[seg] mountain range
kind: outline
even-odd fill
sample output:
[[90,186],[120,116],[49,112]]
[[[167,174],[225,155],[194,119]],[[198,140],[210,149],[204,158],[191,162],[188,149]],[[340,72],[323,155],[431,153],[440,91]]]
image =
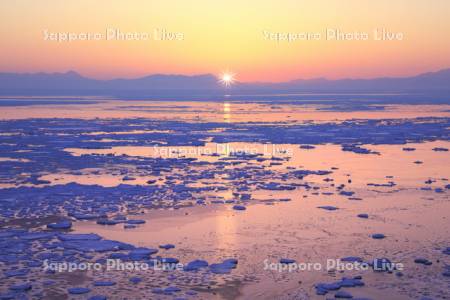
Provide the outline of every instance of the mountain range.
[[26,95],[30,94],[43,95],[111,95],[131,93],[137,94],[141,93],[148,94],[186,93],[192,91],[213,93],[254,92],[278,92],[282,91],[313,92],[335,92],[348,91],[381,92],[426,91],[445,91],[450,90],[450,68],[434,72],[425,73],[409,77],[387,77],[368,79],[347,79],[331,80],[323,78],[309,79],[300,79],[281,83],[259,82],[237,82],[229,87],[224,87],[214,75],[206,74],[190,76],[184,75],[170,75],[158,74],[132,79],[99,80],[85,77],[73,71],[62,73],[0,73],[0,94],[7,95]]

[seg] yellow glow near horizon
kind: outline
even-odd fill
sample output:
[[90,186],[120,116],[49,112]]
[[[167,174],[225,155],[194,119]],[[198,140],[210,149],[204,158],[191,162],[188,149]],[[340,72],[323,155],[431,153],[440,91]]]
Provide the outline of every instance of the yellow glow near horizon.
[[[331,78],[393,76],[410,75],[450,67],[450,40],[448,36],[450,29],[450,0],[434,0],[432,5],[422,0],[384,0],[372,1],[350,0],[345,1],[335,0],[270,0],[226,1],[194,0],[190,1],[176,0],[161,1],[149,0],[111,1],[68,0],[63,2],[54,0],[17,0],[0,2],[0,38],[2,42],[0,61],[0,72],[62,72],[74,70],[86,76],[99,78],[136,77],[156,73],[187,74],[215,73],[228,66],[238,73],[240,81],[281,81],[302,78],[326,77]],[[405,38],[401,41],[318,41],[276,42],[265,39],[264,32],[276,33],[325,32],[326,28],[334,28],[345,32],[364,31],[370,32],[374,29],[385,29],[391,32],[402,32]],[[108,27],[125,32],[147,32],[153,35],[149,41],[100,40],[61,42],[44,41],[43,31],[60,32],[105,32]],[[178,41],[172,39],[178,33],[184,37]]]

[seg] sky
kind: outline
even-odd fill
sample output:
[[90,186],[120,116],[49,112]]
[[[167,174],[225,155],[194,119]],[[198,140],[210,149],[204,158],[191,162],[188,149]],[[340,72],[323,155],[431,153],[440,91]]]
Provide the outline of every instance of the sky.
[[[117,78],[133,78],[157,73],[190,75],[209,73],[217,75],[226,72],[234,73],[238,81],[269,81],[276,82],[304,78],[370,78],[382,76],[407,76],[450,67],[450,0],[426,0],[316,0],[312,1],[294,0],[232,0],[148,1],[128,0],[124,1],[108,0],[91,1],[83,0],[44,0],[33,0],[0,1],[0,72],[63,72],[74,70],[85,76],[102,79]],[[61,37],[65,32],[77,35],[87,33],[105,35],[92,40],[57,41],[50,39],[48,34]],[[335,33],[337,29],[344,33],[368,33],[368,40],[336,40],[326,34],[328,30]],[[121,32],[137,32],[142,36],[142,40],[121,40],[111,35],[107,40],[107,29],[117,29]],[[276,41],[276,37],[288,34],[294,37],[299,33],[322,34],[317,40]],[[375,40],[374,29],[384,29],[396,35],[394,40]],[[163,30],[179,38],[175,40],[161,40],[155,36],[155,30]]]

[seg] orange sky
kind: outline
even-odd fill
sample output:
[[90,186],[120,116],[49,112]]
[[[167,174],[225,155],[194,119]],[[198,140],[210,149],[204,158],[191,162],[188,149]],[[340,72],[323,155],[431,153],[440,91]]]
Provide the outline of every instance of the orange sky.
[[[240,0],[142,1],[129,0],[125,1],[108,0],[94,1],[81,0],[71,1],[33,0],[0,1],[0,35],[1,41],[0,72],[64,72],[72,69],[86,76],[98,78],[134,77],[156,73],[198,74],[203,73],[219,74],[226,70],[233,71],[239,81],[281,81],[300,78],[325,77],[329,78],[393,76],[410,75],[450,67],[450,1],[444,0],[427,1],[423,0],[346,0],[309,0],[244,1]],[[144,41],[100,40],[61,42],[44,40],[44,30],[55,33],[106,33],[106,28],[116,28],[124,32],[139,32],[150,33],[149,39]],[[322,33],[319,41],[277,41],[265,39],[264,31],[272,33],[294,33],[305,32]],[[326,28],[350,32],[366,32],[371,35],[368,41],[340,41],[326,40]],[[377,28],[384,28],[392,32],[401,32],[404,39],[392,41],[373,41],[373,30]],[[156,41],[152,35],[157,27],[183,34],[183,39],[176,41]]]

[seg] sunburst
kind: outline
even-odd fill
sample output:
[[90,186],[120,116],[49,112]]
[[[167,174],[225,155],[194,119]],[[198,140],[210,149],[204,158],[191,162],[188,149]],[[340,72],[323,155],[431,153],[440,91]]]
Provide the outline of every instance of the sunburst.
[[228,87],[229,86],[235,82],[235,74],[233,73],[228,72],[224,72],[220,77],[219,82]]

